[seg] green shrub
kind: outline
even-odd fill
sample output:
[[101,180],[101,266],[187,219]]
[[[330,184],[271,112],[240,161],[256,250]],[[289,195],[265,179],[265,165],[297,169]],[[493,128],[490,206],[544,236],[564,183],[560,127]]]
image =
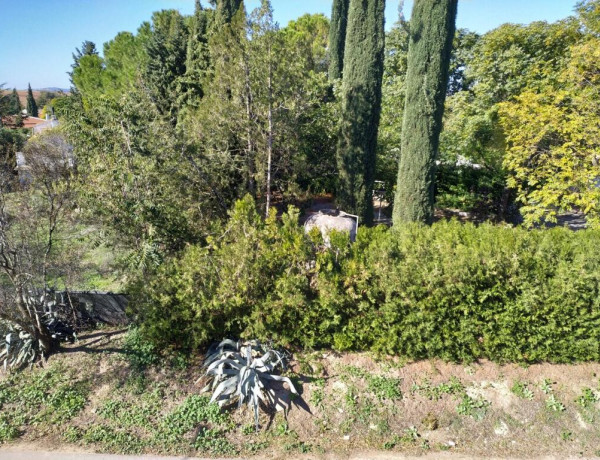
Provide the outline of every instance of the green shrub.
[[351,245],[345,235],[332,235],[330,248],[322,246],[319,236],[307,236],[297,222],[298,212],[292,209],[278,221],[273,217],[264,222],[258,215],[251,199],[247,198],[237,203],[226,229],[205,247],[190,246],[177,258],[163,264],[153,276],[138,285],[132,302],[140,316],[142,333],[155,343],[192,349],[227,336],[256,338],[286,345],[336,348],[342,350],[370,350],[418,359],[437,357],[447,360],[464,361],[486,358],[502,362],[568,362],[600,359],[600,232],[589,230],[574,233],[564,229],[526,231],[520,228],[440,222],[430,227],[408,225],[388,230],[384,227],[360,229],[356,242]]

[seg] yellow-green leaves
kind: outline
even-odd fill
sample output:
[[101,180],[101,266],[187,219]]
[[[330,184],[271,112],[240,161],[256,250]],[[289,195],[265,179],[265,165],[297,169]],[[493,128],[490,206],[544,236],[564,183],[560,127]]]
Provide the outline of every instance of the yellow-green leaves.
[[600,68],[598,64],[600,55],[600,40],[591,38],[571,48],[570,59],[555,81],[548,82],[540,91],[527,90],[510,102],[501,103],[499,113],[506,136],[508,146],[504,162],[505,167],[510,171],[508,185],[517,189],[517,198],[523,205],[522,212],[528,226],[543,220],[554,221],[558,212],[578,209],[585,213],[591,226],[600,226],[600,170],[598,153],[600,149],[600,85]]

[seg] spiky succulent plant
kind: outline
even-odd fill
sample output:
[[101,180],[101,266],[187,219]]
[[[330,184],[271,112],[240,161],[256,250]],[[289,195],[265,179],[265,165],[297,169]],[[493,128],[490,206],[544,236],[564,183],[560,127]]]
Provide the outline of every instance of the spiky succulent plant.
[[41,351],[37,343],[31,335],[14,325],[3,324],[0,331],[0,361],[5,369],[15,367],[17,368],[34,362]]
[[[4,321],[0,321],[0,364],[5,370],[9,368],[20,368],[34,363],[40,358],[45,356],[44,350],[39,340],[26,331],[20,326],[14,323]],[[52,339],[57,342],[61,342],[68,341],[72,343],[77,339],[76,333],[71,327],[51,313],[47,313],[41,319],[42,323],[51,335]]]
[[297,394],[296,389],[289,378],[274,374],[285,369],[286,359],[285,354],[257,341],[237,342],[230,340],[226,340],[214,345],[209,350],[203,366],[206,370],[205,376],[209,378],[209,383],[202,391],[212,391],[211,402],[215,402],[221,406],[237,401],[239,409],[244,403],[253,408],[256,428],[259,429],[259,409],[261,401],[269,405],[274,405],[276,395],[271,383],[276,382],[287,383],[291,392]]

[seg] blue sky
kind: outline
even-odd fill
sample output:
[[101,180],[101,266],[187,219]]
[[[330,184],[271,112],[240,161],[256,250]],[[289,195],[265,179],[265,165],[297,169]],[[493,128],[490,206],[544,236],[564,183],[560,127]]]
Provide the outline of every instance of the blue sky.
[[[149,19],[153,11],[170,8],[178,9],[184,14],[190,14],[193,10],[194,0],[0,0],[0,83],[6,83],[8,88],[25,89],[29,81],[34,89],[53,86],[68,88],[68,72],[72,61],[71,53],[85,40],[92,40],[100,50],[103,43],[111,39],[120,31],[135,31],[142,22]],[[482,33],[506,22],[527,23],[537,20],[555,21],[568,16],[572,13],[576,0],[459,0],[457,25]],[[319,13],[330,14],[331,0],[272,0],[276,19],[282,26],[305,13]],[[398,0],[387,0],[386,22],[388,29],[398,18]],[[412,8],[412,0],[405,0],[404,11],[408,17]],[[246,0],[247,10],[259,5],[259,0]]]

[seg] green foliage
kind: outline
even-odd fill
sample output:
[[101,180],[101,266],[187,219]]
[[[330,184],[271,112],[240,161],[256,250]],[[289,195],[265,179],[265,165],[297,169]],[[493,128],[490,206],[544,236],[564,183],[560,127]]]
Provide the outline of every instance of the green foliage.
[[464,394],[465,390],[464,386],[454,375],[448,382],[444,382],[434,386],[429,379],[425,379],[421,382],[419,384],[415,383],[411,386],[411,393],[417,393],[426,398],[435,401],[440,400],[445,395],[460,395]]
[[17,438],[19,434],[18,428],[14,426],[10,416],[6,414],[0,414],[0,444],[4,443],[13,439]]
[[122,453],[139,453],[148,448],[156,449],[159,445],[165,452],[186,453],[191,448],[217,453],[231,452],[231,447],[221,434],[230,428],[231,423],[228,414],[222,414],[218,405],[209,403],[209,398],[192,394],[181,401],[173,408],[167,411],[164,410],[165,399],[172,395],[166,394],[165,384],[158,384],[152,391],[139,394],[127,389],[120,391],[119,395],[105,401],[98,411],[100,418],[99,423],[83,430],[73,429],[66,434],[70,440],[96,444],[107,450]]
[[200,432],[194,443],[194,447],[198,450],[204,452],[208,452],[214,455],[235,455],[237,452],[236,448],[225,438],[220,430],[212,429],[207,429]]
[[19,114],[20,116],[22,109],[22,107],[16,88],[13,88],[13,90],[9,97],[9,104],[7,112],[7,114],[12,115]]
[[531,400],[534,396],[533,391],[528,387],[528,383],[516,380],[511,388],[511,392],[517,396],[521,398]]
[[31,86],[29,83],[28,87],[27,100],[27,112],[28,116],[38,117],[39,113],[38,112],[38,107],[32,92]]
[[590,407],[600,400],[600,398],[597,393],[592,390],[590,387],[582,389],[582,394],[576,399],[576,403],[580,406],[585,409]]
[[388,231],[383,228],[361,229],[356,243],[349,247],[347,237],[332,235],[332,248],[316,247],[296,223],[297,213],[293,210],[283,216],[280,225],[273,217],[265,222],[259,218],[249,197],[237,204],[222,235],[205,247],[191,246],[182,256],[163,265],[154,276],[139,286],[133,302],[140,313],[143,334],[160,344],[195,348],[225,335],[252,337],[308,347],[332,345],[341,350],[371,350],[418,359],[436,357],[464,362],[483,357],[498,361],[536,362],[541,361],[563,362],[593,360],[600,358],[598,342],[600,275],[596,269],[600,256],[594,231],[572,233],[566,230],[532,231],[483,225],[479,227],[451,222],[437,223],[431,228],[409,225]]
[[329,77],[331,81],[336,80],[342,77],[344,61],[344,57],[346,38],[346,33],[348,22],[348,12],[350,0],[334,0],[332,8],[330,33],[329,34]]
[[228,420],[228,416],[221,413],[219,406],[210,402],[207,397],[193,395],[188,397],[171,413],[165,417],[161,423],[162,429],[168,434],[180,436],[190,431],[202,422],[209,422],[215,424],[220,424],[224,423]]
[[506,132],[508,148],[504,163],[510,173],[508,184],[517,190],[517,200],[523,204],[522,210],[526,224],[531,225],[544,221],[556,221],[557,213],[579,209],[585,214],[590,225],[600,226],[600,190],[598,186],[598,124],[598,86],[600,82],[595,57],[600,56],[600,39],[593,37],[570,48],[570,57],[563,69],[542,87],[524,91],[512,101],[500,104],[501,123]]
[[457,0],[442,2],[434,0],[417,0],[414,5],[411,20],[406,82],[406,99],[402,132],[403,132],[393,219],[395,224],[403,222],[418,222],[430,224],[433,218],[435,175],[435,161],[437,160],[444,105],[448,84],[448,77],[457,8]]
[[54,365],[40,372],[30,370],[17,374],[10,374],[0,382],[0,443],[16,438],[21,434],[21,427],[30,424],[46,423],[51,424],[60,424],[68,421],[77,416],[88,402],[89,388],[88,382],[80,380],[71,372],[66,372],[62,366]]
[[124,345],[124,351],[126,354],[128,360],[135,369],[142,370],[149,366],[155,365],[159,362],[160,358],[159,350],[153,343],[146,340],[145,339],[138,328],[133,327],[128,330]]
[[346,366],[345,371],[349,374],[367,381],[366,390],[374,395],[379,401],[386,400],[394,401],[402,399],[402,393],[400,388],[402,380],[397,378],[375,375],[373,375],[358,367],[352,366]]
[[561,402],[557,400],[554,394],[551,394],[546,400],[545,404],[547,409],[548,409],[555,412],[563,412],[566,410],[565,406]]
[[362,223],[369,225],[373,222],[373,205],[372,192],[374,187],[377,139],[381,108],[385,32],[384,31],[384,0],[351,0],[349,6],[341,92],[341,120],[337,154],[339,181],[336,199],[340,208],[350,213],[359,215]]
[[457,413],[466,416],[470,416],[477,420],[480,420],[484,418],[490,405],[489,401],[483,399],[477,398],[473,398],[465,394],[457,407]]
[[217,23],[220,27],[230,23],[234,17],[238,12],[242,6],[242,0],[217,0],[216,14],[217,16]]
[[363,228],[351,247],[345,234],[332,235],[330,249],[313,243],[297,223],[297,210],[283,215],[280,224],[272,217],[266,221],[260,220],[250,197],[237,203],[227,227],[207,247],[191,246],[181,256],[163,265],[156,274],[139,285],[132,298],[142,321],[141,330],[146,337],[163,345],[195,348],[226,335],[251,337],[307,347],[332,346],[342,350],[371,350],[418,359],[437,357],[447,360],[468,361],[483,358],[504,362],[567,362],[599,359],[600,291],[600,254],[597,231],[572,232],[562,229],[527,231],[523,229],[441,222],[430,228],[409,224],[392,230]]
[[189,31],[182,15],[176,10],[162,10],[153,14],[151,34],[149,39],[144,44],[147,55],[146,67],[143,72],[146,85],[153,103],[162,117],[174,126],[177,122],[178,112],[177,97],[179,90],[179,82],[186,72],[188,35]]

